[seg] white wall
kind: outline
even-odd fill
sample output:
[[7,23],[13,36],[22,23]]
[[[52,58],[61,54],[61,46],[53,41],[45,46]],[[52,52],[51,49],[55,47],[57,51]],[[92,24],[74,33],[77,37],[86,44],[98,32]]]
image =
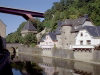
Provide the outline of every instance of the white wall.
[[54,45],[56,45],[56,42],[53,41],[49,35],[46,35],[46,36],[43,42],[40,42],[40,43],[39,47],[42,48],[54,48]]
[[[85,30],[80,30],[77,36],[76,37],[75,41],[76,40],[75,46],[76,45],[80,45],[80,41],[83,40],[83,45],[88,45],[87,42],[87,40],[91,40],[91,44],[90,45],[94,46],[100,44],[100,39],[99,38],[95,38],[92,36],[84,29]],[[81,36],[81,34],[82,32],[83,36]]]

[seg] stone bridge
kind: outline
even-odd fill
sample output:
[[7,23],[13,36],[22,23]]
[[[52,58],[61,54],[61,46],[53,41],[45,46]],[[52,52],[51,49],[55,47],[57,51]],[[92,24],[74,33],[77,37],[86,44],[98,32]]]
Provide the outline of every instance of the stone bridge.
[[9,51],[10,52],[14,52],[15,49],[15,52],[20,52],[32,54],[34,53],[35,54],[39,54],[40,55],[42,50],[39,48],[28,47],[28,46],[17,43],[8,43],[7,42],[6,47]]
[[7,43],[6,46],[7,48],[14,47],[18,47],[22,46],[22,44],[16,43]]
[[[51,56],[62,58],[73,59],[74,58],[73,53],[73,51],[72,50],[60,49],[55,50],[57,49],[47,50],[43,50],[39,48],[36,48],[28,47],[24,45],[16,43],[10,44],[8,42],[7,47],[7,49],[11,52],[15,52],[13,51],[17,52],[18,49],[18,52],[23,52],[24,53],[33,55],[34,54],[38,54],[44,56],[48,56],[53,57]],[[51,54],[51,55],[48,54],[52,53]]]
[[22,45],[18,43],[8,43],[7,42],[6,47],[9,51],[13,51],[15,49],[16,51],[17,48],[21,48]]

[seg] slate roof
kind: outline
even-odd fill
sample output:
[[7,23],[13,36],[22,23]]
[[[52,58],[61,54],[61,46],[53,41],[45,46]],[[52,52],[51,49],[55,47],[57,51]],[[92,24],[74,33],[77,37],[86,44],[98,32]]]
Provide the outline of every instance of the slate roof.
[[[75,32],[79,31],[82,26],[83,23],[84,25],[84,22],[89,18],[85,17],[80,17],[82,18],[74,19],[67,19],[63,21],[59,21],[57,25],[58,25],[58,26],[54,32],[56,35],[60,35],[61,33],[60,29],[61,29],[62,26],[71,26],[72,27],[72,31],[70,32]],[[76,28],[74,27],[79,26]]]
[[54,42],[55,41],[57,40],[56,35],[54,32],[49,32],[48,34]]
[[68,26],[66,25],[77,26],[84,24],[84,22],[88,19],[84,17],[80,17],[82,18],[74,19],[66,19],[66,20],[62,22],[62,26],[64,25]]
[[81,29],[86,29],[89,33],[91,36],[96,37],[100,37],[100,26],[86,26]]
[[44,42],[45,36],[48,35],[50,36],[53,41],[57,41],[56,34],[53,32],[49,32],[49,33],[44,35],[41,39],[41,40],[39,41]]
[[88,20],[89,20],[88,15],[86,13],[84,16],[77,19],[67,19],[62,22],[62,26],[65,25],[78,26],[84,24],[85,21]]
[[37,30],[30,21],[27,21],[27,22],[23,28],[22,30],[24,31],[25,30],[32,31],[36,31]]

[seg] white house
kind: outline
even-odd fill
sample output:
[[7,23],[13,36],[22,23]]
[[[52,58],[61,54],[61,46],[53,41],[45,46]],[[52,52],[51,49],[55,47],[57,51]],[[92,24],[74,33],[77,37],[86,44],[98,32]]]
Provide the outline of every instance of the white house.
[[39,47],[42,48],[43,52],[42,50],[42,55],[45,56],[52,56],[52,50],[55,46],[56,48],[57,41],[56,36],[53,32],[49,32],[49,33],[42,37],[42,38],[40,42]]
[[52,32],[49,33],[42,37],[41,41],[40,42],[39,47],[43,49],[51,49],[55,47],[56,47],[57,40],[56,39],[56,35]]
[[99,59],[99,57],[96,52],[96,50],[94,50],[94,49],[96,45],[100,45],[100,26],[86,26],[82,28],[78,33],[75,39],[75,45],[71,46],[73,47],[74,54],[74,58],[77,60],[86,61],[94,61],[94,59]]
[[92,49],[96,46],[100,44],[100,26],[86,26],[82,28],[78,33],[75,39],[75,41],[76,41],[74,46],[73,47],[74,50],[80,50],[78,49],[83,50],[88,50]]

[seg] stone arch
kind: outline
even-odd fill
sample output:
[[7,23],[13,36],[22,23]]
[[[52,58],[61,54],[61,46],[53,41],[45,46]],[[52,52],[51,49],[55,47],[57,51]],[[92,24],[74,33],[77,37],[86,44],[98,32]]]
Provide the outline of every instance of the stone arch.
[[16,48],[15,47],[11,47],[13,53],[16,53]]

